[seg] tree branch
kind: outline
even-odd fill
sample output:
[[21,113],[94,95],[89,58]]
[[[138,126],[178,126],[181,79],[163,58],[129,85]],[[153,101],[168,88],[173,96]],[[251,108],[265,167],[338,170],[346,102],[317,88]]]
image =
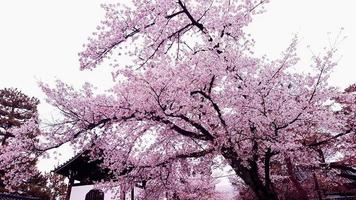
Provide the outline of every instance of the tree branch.
[[[117,120],[120,118],[114,117],[112,118],[106,118],[102,119],[95,123],[91,123],[89,124],[84,128],[80,130],[71,137],[67,139],[62,142],[55,144],[45,148],[39,148],[35,147],[33,148],[37,151],[43,152],[57,148],[68,142],[73,139],[77,138],[80,135],[97,127],[102,126],[106,124],[111,121]],[[120,119],[125,121],[127,120],[135,117],[135,113],[132,114],[127,116],[125,116],[121,117]]]
[[152,165],[136,166],[139,168],[150,168],[157,167],[161,166],[166,165],[169,163],[178,159],[196,158],[202,157],[206,155],[214,152],[214,149],[212,148],[208,148],[210,149],[206,149],[199,151],[197,151],[185,154],[179,154],[169,158],[161,162],[156,164],[157,165]]
[[197,129],[203,134],[212,140],[215,138],[211,133],[200,124],[195,122],[187,117],[183,115],[177,115],[179,116],[170,115],[173,117],[177,117],[187,122]]
[[354,131],[351,129],[347,130],[346,132],[340,133],[336,135],[321,141],[312,143],[307,145],[308,146],[313,147],[325,144],[333,140],[348,134],[350,133],[354,133],[355,135],[355,131]]
[[184,129],[181,128],[172,122],[168,120],[160,119],[161,120],[157,120],[167,125],[171,126],[171,129],[184,136],[193,138],[206,141],[211,141],[215,138],[209,133],[210,134],[198,134],[194,132],[188,131]]
[[202,91],[193,91],[192,90],[191,95],[198,94],[202,95],[205,98],[209,100],[212,104],[215,111],[217,112],[218,116],[219,119],[223,126],[225,127],[227,126],[225,121],[222,117],[221,111],[218,105],[214,102],[210,96],[211,95],[209,95]]
[[182,13],[184,13],[184,10],[180,10],[182,11],[179,11],[175,13],[168,15],[164,18],[169,19],[170,19]]
[[205,32],[203,24],[200,23],[194,19],[194,18],[187,9],[186,7],[181,0],[178,0],[178,4],[180,5],[183,10],[182,10],[187,16],[190,20],[194,26],[198,27],[200,31],[201,30],[204,34]]

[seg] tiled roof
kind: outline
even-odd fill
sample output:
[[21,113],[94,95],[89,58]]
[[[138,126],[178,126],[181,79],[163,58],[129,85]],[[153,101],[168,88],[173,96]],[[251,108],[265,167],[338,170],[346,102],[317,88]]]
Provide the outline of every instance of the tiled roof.
[[84,154],[90,152],[88,151],[82,151],[78,153],[68,160],[60,165],[54,168],[56,169],[52,170],[52,172],[58,173],[57,172],[65,167],[69,164],[74,161],[80,157]]
[[6,194],[0,193],[0,200],[40,200],[40,198],[32,197],[28,197],[17,195],[10,194]]

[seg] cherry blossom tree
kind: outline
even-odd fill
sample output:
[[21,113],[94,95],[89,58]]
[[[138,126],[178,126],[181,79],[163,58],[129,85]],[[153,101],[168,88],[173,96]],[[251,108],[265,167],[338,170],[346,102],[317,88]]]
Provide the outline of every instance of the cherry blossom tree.
[[[104,19],[79,55],[82,70],[93,69],[105,63],[113,66],[113,88],[101,94],[89,82],[78,90],[58,80],[55,88],[41,82],[41,87],[48,97],[48,101],[62,112],[63,116],[54,123],[51,130],[46,131],[47,142],[36,147],[37,151],[44,151],[58,147],[68,142],[79,148],[90,146],[93,157],[103,159],[103,166],[110,169],[118,182],[133,185],[144,180],[147,188],[144,196],[148,199],[156,199],[155,194],[167,193],[172,199],[188,199],[199,193],[187,179],[197,177],[201,180],[198,185],[211,177],[211,170],[228,165],[235,174],[258,200],[278,199],[282,176],[289,176],[293,188],[298,191],[306,190],[301,181],[293,178],[295,166],[320,168],[339,151],[346,155],[354,155],[354,148],[346,152],[339,145],[347,147],[355,144],[343,139],[355,135],[355,127],[344,112],[336,112],[336,108],[340,103],[339,98],[349,101],[351,94],[342,92],[327,83],[332,68],[337,64],[333,60],[336,49],[332,46],[319,56],[313,56],[309,73],[298,73],[293,70],[299,59],[296,54],[297,36],[293,39],[279,59],[270,60],[265,57],[258,58],[252,53],[254,42],[243,29],[252,21],[252,15],[263,13],[266,0],[224,0],[220,1],[204,0],[133,0],[131,5],[115,4],[102,5],[106,12]],[[213,186],[199,188],[205,191],[213,190]],[[131,62],[123,62],[124,55],[131,58]],[[284,174],[277,170],[280,166],[287,170]],[[303,195],[308,199],[308,190]]]
[[[145,180],[152,183],[158,180],[163,184],[174,186],[168,179],[162,179],[162,174],[168,169],[176,179],[180,171],[172,170],[185,163],[190,171],[207,171],[214,166],[214,158],[221,156],[225,161],[253,192],[258,199],[278,199],[272,184],[278,180],[271,171],[272,161],[278,161],[281,165],[317,166],[326,161],[320,158],[321,149],[338,135],[351,135],[354,131],[354,126],[348,127],[344,118],[336,115],[332,107],[336,104],[335,100],[341,93],[327,83],[330,71],[336,64],[332,59],[336,49],[332,47],[326,51],[324,56],[314,56],[312,66],[313,72],[309,74],[297,74],[291,70],[298,60],[295,52],[298,38],[294,38],[279,60],[271,61],[265,58],[255,58],[251,50],[254,42],[244,33],[243,28],[250,23],[254,14],[262,12],[265,1],[151,1],[137,0],[129,7],[113,4],[102,6],[106,11],[105,19],[80,55],[81,69],[92,69],[105,61],[114,66],[113,77],[119,79],[111,90],[105,94],[97,95],[90,84],[86,84],[80,92],[59,81],[54,89],[44,84],[42,86],[52,104],[59,108],[64,114],[64,120],[57,124],[51,138],[59,145],[68,140],[81,145],[93,140],[96,149],[103,151],[104,165],[112,170],[115,175],[125,180]],[[133,64],[126,66],[114,58],[124,54],[132,56]],[[335,152],[336,148],[329,148],[323,151],[323,156],[332,156]],[[293,181],[297,190],[301,190],[299,181]],[[331,143],[328,147],[335,147]]]

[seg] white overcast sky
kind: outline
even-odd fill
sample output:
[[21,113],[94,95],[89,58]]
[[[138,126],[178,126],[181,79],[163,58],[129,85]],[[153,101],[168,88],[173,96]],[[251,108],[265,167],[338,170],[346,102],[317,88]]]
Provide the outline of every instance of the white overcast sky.
[[[86,81],[92,82],[100,88],[108,88],[111,83],[110,69],[103,68],[84,72],[79,71],[78,52],[82,50],[82,46],[103,17],[104,12],[99,5],[104,1],[96,0],[7,0],[0,0],[0,88],[9,87],[15,87],[32,96],[38,97],[42,102],[40,106],[41,118],[45,119],[50,117],[49,106],[45,104],[44,97],[37,85],[37,81],[52,83],[57,79],[61,79],[77,87]],[[341,59],[331,78],[331,84],[344,87],[356,81],[355,57],[356,37],[356,14],[355,10],[356,0],[272,0],[267,6],[267,12],[256,17],[248,30],[256,41],[255,51],[259,54],[266,54],[271,58],[275,58],[286,48],[294,34],[297,33],[301,39],[299,50],[303,63],[308,63],[311,53],[306,46],[310,45],[312,50],[317,54],[324,46],[328,46],[329,36],[332,42],[343,26],[342,36],[348,36],[339,46],[339,55]]]

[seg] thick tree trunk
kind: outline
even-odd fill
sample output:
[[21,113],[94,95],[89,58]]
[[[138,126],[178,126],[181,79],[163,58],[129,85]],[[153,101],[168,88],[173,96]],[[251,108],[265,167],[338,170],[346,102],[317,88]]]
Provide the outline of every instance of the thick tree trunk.
[[286,157],[285,160],[287,168],[287,172],[289,176],[289,178],[296,189],[297,189],[298,193],[302,199],[307,200],[309,199],[308,196],[307,192],[305,190],[302,186],[300,182],[297,179],[295,175],[294,168],[293,170],[293,165],[291,159],[288,157]]
[[244,181],[252,190],[255,194],[258,199],[261,200],[276,200],[278,199],[272,190],[266,187],[260,179],[254,172],[249,171],[247,174],[244,174],[240,176]]
[[229,161],[231,166],[234,170],[237,175],[245,182],[245,184],[249,186],[256,196],[258,200],[278,200],[278,198],[271,188],[272,187],[267,187],[260,178],[258,172],[257,168],[257,164],[253,162],[250,163],[250,168],[248,168],[242,165],[241,160],[239,159],[237,154],[232,147],[223,147],[222,149],[222,153],[223,157]]

